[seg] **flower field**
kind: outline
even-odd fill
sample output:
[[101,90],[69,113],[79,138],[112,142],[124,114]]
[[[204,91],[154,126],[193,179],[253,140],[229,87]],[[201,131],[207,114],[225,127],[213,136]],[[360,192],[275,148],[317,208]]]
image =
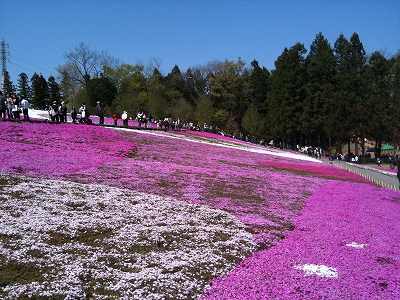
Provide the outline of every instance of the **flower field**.
[[[81,125],[21,124],[0,122],[0,173],[1,209],[0,222],[0,263],[18,273],[12,276],[0,271],[0,294],[6,297],[59,295],[72,298],[81,298],[93,295],[98,298],[169,299],[297,299],[308,298],[395,299],[399,297],[400,264],[399,233],[400,194],[370,185],[360,177],[324,163],[292,159],[295,155],[248,144],[240,144],[213,136],[186,133],[154,134]],[[25,276],[18,274],[20,268]]]

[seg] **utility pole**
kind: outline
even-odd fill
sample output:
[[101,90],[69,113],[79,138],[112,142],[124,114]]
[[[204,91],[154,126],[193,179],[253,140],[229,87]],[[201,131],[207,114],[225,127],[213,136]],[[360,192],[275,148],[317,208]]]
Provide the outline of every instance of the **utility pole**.
[[7,63],[9,55],[9,48],[8,43],[7,45],[4,39],[0,41],[0,62],[2,66],[2,70],[0,78],[1,78],[1,80],[0,85],[3,86],[4,82],[4,75],[6,71],[7,73]]

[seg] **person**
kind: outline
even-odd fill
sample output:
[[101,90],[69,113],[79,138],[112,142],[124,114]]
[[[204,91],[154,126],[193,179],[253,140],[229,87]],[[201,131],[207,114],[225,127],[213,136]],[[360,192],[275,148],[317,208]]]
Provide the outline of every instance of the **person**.
[[7,106],[6,99],[2,92],[0,90],[0,117],[3,121],[4,120],[6,119],[7,111]]
[[112,118],[114,122],[114,126],[118,126],[118,123],[119,115],[115,113],[112,115]]
[[397,160],[397,175],[399,182],[399,189],[400,187],[400,160]]
[[85,104],[83,103],[79,109],[80,114],[80,118],[79,122],[82,123],[86,123],[86,118],[87,118],[86,114],[87,112]]
[[71,113],[72,123],[76,123],[77,115],[77,111],[75,107],[76,106],[72,106]]
[[59,108],[56,101],[53,101],[52,105],[50,107],[50,112],[49,110],[50,117],[52,122],[54,122],[58,123],[59,121]]
[[382,163],[380,158],[379,157],[376,159],[378,167],[382,167],[381,166]]
[[13,118],[13,99],[10,97],[8,97],[6,101],[7,109],[7,116],[9,120],[12,120]]
[[125,111],[124,110],[121,116],[121,117],[123,121],[123,125],[124,127],[128,127],[128,113]]
[[104,109],[102,103],[99,101],[97,101],[96,109],[96,113],[99,118],[99,125],[103,125],[104,123]]
[[59,114],[60,122],[63,123],[67,122],[67,108],[64,101],[62,101],[60,106],[59,109]]
[[13,100],[12,113],[15,120],[20,120],[20,116],[19,103],[18,98],[14,96],[12,102]]
[[21,106],[24,118],[24,121],[30,121],[29,116],[29,111],[28,111],[30,107],[30,105],[27,99],[23,98],[21,102]]

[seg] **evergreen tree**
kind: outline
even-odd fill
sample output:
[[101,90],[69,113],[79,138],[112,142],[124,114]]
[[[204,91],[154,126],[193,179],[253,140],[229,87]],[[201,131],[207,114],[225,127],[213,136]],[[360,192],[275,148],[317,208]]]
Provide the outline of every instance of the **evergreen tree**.
[[43,75],[39,75],[36,73],[34,73],[31,79],[32,100],[32,104],[34,108],[41,109],[45,109],[49,104],[48,100],[49,102],[48,96],[49,98],[48,87],[47,82]]
[[379,52],[374,52],[370,57],[367,67],[366,78],[368,81],[368,96],[366,97],[365,112],[367,115],[365,116],[368,121],[366,130],[368,130],[369,136],[379,143],[379,141],[388,141],[391,137],[392,132],[396,129],[392,126],[396,124],[395,120],[397,116],[392,115],[396,108],[391,98],[390,73],[390,65],[386,58]]
[[152,116],[158,119],[162,119],[170,114],[169,110],[169,106],[165,94],[164,78],[157,68],[155,68],[152,75],[148,81],[148,109]]
[[392,130],[391,135],[392,135],[390,140],[394,142],[398,145],[400,144],[400,117],[399,119],[400,111],[400,53],[395,57],[393,58],[391,67],[389,73],[390,95],[391,93],[390,101],[392,106],[391,117]]
[[354,106],[351,102],[353,101],[353,96],[351,80],[351,43],[341,34],[336,41],[334,47],[334,51],[336,62],[336,77],[335,75],[336,89],[333,110],[331,114],[331,120],[330,127],[335,129],[335,136],[337,144],[341,146],[342,142],[349,142],[353,131],[354,133],[354,123],[353,118]]
[[195,112],[195,119],[202,128],[204,125],[211,126],[213,122],[214,110],[212,102],[208,96],[201,96],[197,104]]
[[196,102],[196,100],[198,97],[199,96],[197,90],[196,92],[196,87],[195,82],[194,75],[191,69],[189,68],[186,72],[184,76],[185,84],[184,95],[185,99],[187,99],[193,106]]
[[10,97],[14,95],[15,95],[15,88],[10,78],[8,71],[5,71],[3,75],[3,88],[5,97]]
[[307,96],[303,105],[302,126],[302,132],[305,136],[305,144],[319,145],[320,146],[328,140],[329,145],[333,134],[332,125],[332,117],[330,117],[334,106],[334,93],[335,89],[334,80],[336,63],[333,51],[327,39],[320,32],[315,38],[311,45],[310,50],[306,59],[307,73],[307,81],[306,85],[307,91]]
[[87,84],[87,93],[89,100],[88,104],[92,107],[96,107],[96,102],[99,101],[106,105],[111,106],[111,105],[117,94],[117,89],[113,82],[108,78],[104,76],[99,77],[90,79]]
[[271,90],[271,95],[268,112],[269,126],[272,134],[275,140],[280,140],[282,146],[294,146],[300,142],[301,130],[301,119],[303,112],[303,106],[306,95],[306,91],[305,87],[306,79],[305,55],[306,51],[302,44],[298,43],[289,49],[285,48],[282,54],[280,55],[275,63],[276,68],[272,75]]
[[49,102],[51,103],[55,102],[59,103],[61,99],[60,88],[59,84],[58,84],[53,76],[51,76],[48,78],[48,82],[47,84],[48,88]]
[[271,87],[270,78],[270,74],[268,70],[264,67],[261,68],[257,60],[252,60],[251,65],[252,69],[248,77],[249,91],[247,97],[249,97],[250,102],[253,103],[258,112],[265,114],[267,107],[267,98],[270,91],[270,85]]
[[257,109],[254,105],[250,105],[243,117],[242,122],[242,126],[245,131],[246,134],[254,137],[258,137],[261,136],[262,124],[262,119],[260,114]]
[[178,105],[177,103],[179,99],[183,98],[185,95],[185,82],[178,66],[176,65],[175,65],[169,74],[166,76],[165,81],[165,95],[171,108],[172,108]]
[[19,74],[18,83],[18,95],[21,99],[25,99],[30,100],[30,94],[31,96],[29,84],[29,79],[26,73],[21,73]]

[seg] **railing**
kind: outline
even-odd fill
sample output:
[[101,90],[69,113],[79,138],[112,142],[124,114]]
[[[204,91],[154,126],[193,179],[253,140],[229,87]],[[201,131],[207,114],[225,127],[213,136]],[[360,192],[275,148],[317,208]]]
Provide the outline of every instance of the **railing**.
[[[339,167],[355,174],[378,186],[386,188],[397,191],[400,191],[399,184],[396,183],[397,179],[397,176],[383,173],[378,170],[373,170],[364,168],[345,162],[341,162],[339,163],[335,163],[335,165]],[[392,183],[388,183],[383,180],[367,174],[369,172],[373,172],[377,174],[379,174],[379,176],[386,176],[392,179],[389,181],[395,181]]]

